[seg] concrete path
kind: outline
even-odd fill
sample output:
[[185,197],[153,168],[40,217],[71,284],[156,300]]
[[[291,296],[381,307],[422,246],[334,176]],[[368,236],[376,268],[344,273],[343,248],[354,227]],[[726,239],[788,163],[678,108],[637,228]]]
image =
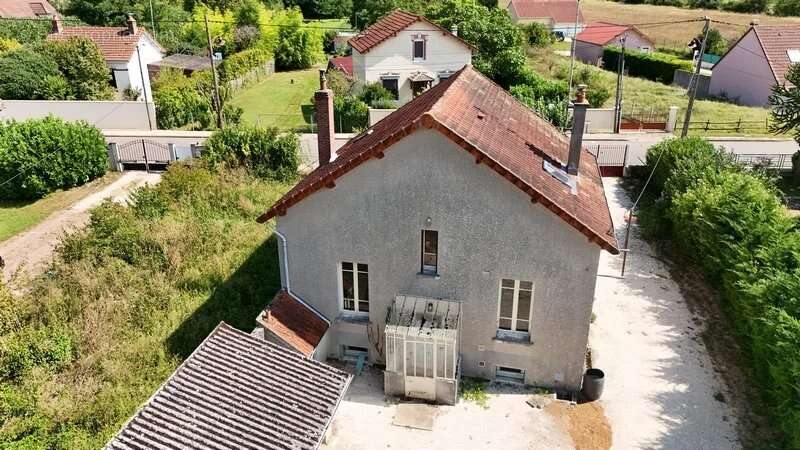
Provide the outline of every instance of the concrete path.
[[[723,399],[732,397],[715,371],[707,351],[702,342],[703,318],[690,313],[679,287],[671,278],[667,267],[659,261],[651,248],[642,240],[634,226],[629,246],[631,250],[624,279],[619,279],[621,258],[604,252],[601,257],[594,310],[596,317],[590,335],[594,366],[606,372],[605,391],[601,400],[613,430],[612,449],[690,449],[701,450],[741,448],[737,438],[735,413]],[[624,215],[632,202],[619,184],[619,179],[604,178],[606,193],[621,246],[625,228]]]
[[5,241],[0,244],[0,255],[5,260],[4,279],[7,283],[13,277],[12,288],[17,288],[28,279],[41,273],[52,258],[53,250],[64,234],[81,228],[89,221],[89,210],[107,198],[120,202],[125,201],[132,190],[147,183],[154,184],[159,182],[161,175],[157,173],[135,172],[131,171],[125,173],[117,180],[103,189],[80,200],[68,208],[56,212],[34,227]]

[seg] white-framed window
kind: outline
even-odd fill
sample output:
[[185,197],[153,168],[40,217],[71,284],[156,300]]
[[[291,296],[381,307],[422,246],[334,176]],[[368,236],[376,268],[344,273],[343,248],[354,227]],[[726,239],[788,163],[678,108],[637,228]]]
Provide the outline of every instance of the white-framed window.
[[498,304],[498,329],[508,331],[530,333],[530,327],[532,311],[533,297],[533,283],[529,281],[516,280],[510,279],[502,279],[500,283],[500,288]]
[[350,311],[358,313],[369,313],[369,294],[368,271],[368,265],[359,263],[347,262],[340,262],[340,277],[342,308],[346,311]]
[[421,261],[421,273],[425,274],[434,275],[438,273],[438,231],[432,230],[422,230]]
[[426,42],[424,38],[416,38],[412,40],[412,56],[413,60],[426,60]]

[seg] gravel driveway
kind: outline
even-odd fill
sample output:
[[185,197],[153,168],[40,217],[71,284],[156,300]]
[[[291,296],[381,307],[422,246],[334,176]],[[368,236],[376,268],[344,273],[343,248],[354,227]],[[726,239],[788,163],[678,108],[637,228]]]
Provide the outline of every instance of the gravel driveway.
[[[730,397],[722,379],[715,373],[712,362],[700,337],[703,330],[703,319],[690,312],[678,286],[671,278],[667,267],[657,259],[652,249],[640,237],[634,225],[629,246],[631,250],[624,280],[619,278],[621,258],[602,252],[594,309],[596,316],[590,335],[594,366],[606,373],[605,390],[601,401],[613,431],[612,449],[741,449],[736,430],[736,416],[725,400]],[[619,184],[619,179],[604,178],[606,194],[622,247],[625,227],[624,215],[632,202]]]
[[147,183],[154,184],[159,182],[161,174],[131,171],[125,173],[118,179],[103,189],[84,198],[67,208],[56,212],[46,219],[32,228],[0,243],[0,255],[4,259],[6,266],[2,274],[4,281],[9,281],[13,276],[12,288],[18,289],[25,280],[40,273],[51,259],[54,249],[64,234],[83,227],[89,221],[89,210],[98,205],[107,198],[120,202],[125,201],[131,191]]

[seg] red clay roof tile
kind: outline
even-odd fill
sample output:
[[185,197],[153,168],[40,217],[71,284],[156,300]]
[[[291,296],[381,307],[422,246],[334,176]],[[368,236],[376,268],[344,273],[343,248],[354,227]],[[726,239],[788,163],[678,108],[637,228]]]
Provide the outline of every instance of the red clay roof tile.
[[448,30],[432,22],[423,16],[414,14],[401,10],[396,10],[391,13],[383,17],[348,41],[349,44],[352,48],[360,53],[365,53],[384,41],[394,36],[416,22],[422,21],[426,23],[459,41],[474,51],[474,48],[472,45],[454,35]]
[[622,34],[626,32],[634,32],[650,42],[649,38],[633,26],[625,25],[619,25],[607,22],[594,22],[589,24],[576,36],[576,40],[590,43],[601,46],[605,46]]
[[332,57],[329,61],[328,69],[334,68],[340,70],[347,75],[352,76],[353,72],[353,61],[352,56],[342,56],[340,57]]
[[37,0],[33,1],[25,0],[0,0],[0,18],[33,18],[47,15],[58,16],[56,9],[49,3],[45,0]]
[[753,28],[761,44],[769,64],[778,83],[786,83],[787,81],[785,77],[791,63],[787,51],[792,49],[796,50],[800,50],[800,26],[796,25],[778,25],[766,26],[760,25]]
[[568,159],[569,143],[568,137],[472,67],[467,66],[454,75],[403,106],[364,132],[352,139],[337,152],[337,158],[311,172],[257,220],[262,223],[277,215],[284,215],[287,209],[372,157],[378,157],[394,143],[421,127],[437,130],[531,196],[532,200],[549,209],[603,248],[614,254],[619,253],[598,167],[594,157],[584,149],[581,160],[577,194],[572,194],[570,188],[543,170],[543,162],[547,159],[563,165]]
[[263,313],[262,322],[268,331],[273,333],[285,342],[307,357],[311,356],[328,328],[328,324],[312,310],[284,290],[280,290],[274,297],[268,310]]
[[130,34],[127,27],[65,26],[61,32],[48,34],[47,40],[67,40],[72,37],[80,36],[89,38],[97,45],[101,53],[106,61],[129,61],[135,52],[140,36],[147,33],[140,28],[136,34]]
[[[583,22],[583,17],[578,8],[578,2],[575,0],[512,0],[511,5],[520,19],[552,18],[555,23],[574,23],[577,15],[579,24]],[[559,30],[563,32],[568,30]]]

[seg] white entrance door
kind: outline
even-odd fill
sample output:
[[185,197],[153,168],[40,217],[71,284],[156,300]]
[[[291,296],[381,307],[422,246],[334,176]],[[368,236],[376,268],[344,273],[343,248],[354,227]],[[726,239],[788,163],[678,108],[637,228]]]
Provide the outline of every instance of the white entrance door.
[[405,345],[406,349],[405,354],[405,393],[407,397],[418,398],[428,400],[435,400],[436,396],[434,370],[433,346],[431,342],[422,342],[406,341]]

